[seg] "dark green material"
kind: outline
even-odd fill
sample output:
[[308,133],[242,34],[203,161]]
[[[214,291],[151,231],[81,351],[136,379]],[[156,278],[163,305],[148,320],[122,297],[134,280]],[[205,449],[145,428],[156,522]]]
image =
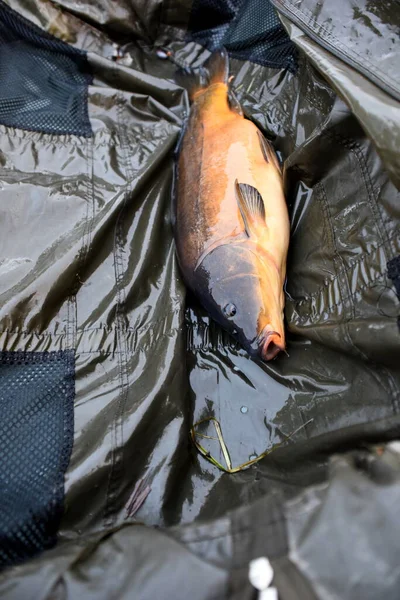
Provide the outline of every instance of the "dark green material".
[[[248,358],[185,293],[175,257],[171,223],[173,152],[188,110],[187,96],[176,80],[174,62],[156,57],[156,47],[166,46],[180,63],[198,67],[210,54],[197,44],[185,42],[192,2],[127,0],[84,2],[62,0],[57,4],[18,0],[12,6],[39,26],[88,53],[95,81],[89,88],[88,107],[93,134],[86,138],[35,133],[0,126],[0,350],[76,350],[75,439],[66,481],[65,511],[57,548],[1,577],[0,596],[8,600],[24,598],[155,598],[235,598],[255,598],[247,577],[248,561],[262,555],[271,557],[282,599],[293,599],[293,580],[301,598],[359,598],[359,589],[352,584],[367,576],[383,582],[381,596],[391,598],[399,583],[389,576],[398,544],[398,478],[382,483],[357,472],[360,468],[344,456],[344,476],[329,467],[331,454],[400,436],[400,367],[399,300],[386,266],[400,254],[399,217],[399,55],[389,40],[399,14],[395,2],[386,2],[384,13],[365,0],[337,0],[331,26],[342,41],[340,53],[324,37],[331,2],[304,1],[312,15],[306,28],[290,2],[275,2],[285,28],[300,51],[297,74],[231,59],[232,85],[247,117],[255,121],[282,157],[291,224],[286,313],[289,353],[266,365]],[[246,471],[228,476],[196,454],[188,439],[192,423],[209,416],[218,418],[235,467],[298,431],[289,442]],[[385,522],[384,533],[371,554],[361,561],[344,532],[350,519],[368,547],[376,525],[371,516],[378,507]],[[379,60],[373,50],[385,57],[373,78],[360,65]],[[221,462],[223,458],[215,440],[201,439]],[[311,499],[310,520],[302,514],[301,498]],[[137,483],[151,491],[140,505]],[[329,542],[329,571],[320,565]],[[320,510],[320,528],[312,520],[312,510]],[[335,510],[331,510],[329,489],[335,489]],[[334,576],[344,561],[343,580]],[[119,60],[112,42],[121,44]]]

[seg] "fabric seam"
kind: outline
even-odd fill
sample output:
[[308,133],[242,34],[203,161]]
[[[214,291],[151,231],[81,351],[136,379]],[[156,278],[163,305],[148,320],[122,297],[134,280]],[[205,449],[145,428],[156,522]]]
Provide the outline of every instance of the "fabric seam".
[[[363,65],[367,65],[370,70],[377,79],[381,81],[381,85],[392,90],[391,95],[396,94],[396,98],[399,93],[398,86],[400,84],[389,75],[385,75],[364,56],[359,55],[358,53],[342,42],[322,24],[318,22],[318,27],[323,33],[319,37],[326,41],[326,43],[331,44],[338,52],[346,57],[348,61],[352,61],[357,66],[357,70],[364,74],[366,70]],[[305,8],[301,10],[295,7],[291,3],[284,0],[272,0],[278,11],[281,7],[286,9],[289,13],[291,12],[302,22],[304,26],[308,28],[312,31],[314,36],[318,37],[318,35],[311,23],[315,18],[312,12]],[[359,64],[361,60],[363,64]]]
[[104,513],[105,524],[110,527],[115,521],[116,517],[113,513],[114,509],[113,505],[118,484],[121,474],[120,472],[123,460],[123,416],[126,399],[128,394],[129,382],[127,366],[127,353],[125,330],[123,326],[123,319],[122,308],[126,304],[125,291],[122,279],[124,271],[122,247],[120,236],[123,223],[122,219],[128,198],[132,190],[133,174],[130,170],[128,145],[124,137],[122,110],[123,97],[119,97],[117,109],[117,120],[121,138],[121,147],[124,155],[127,184],[123,202],[115,224],[114,254],[115,283],[117,292],[116,321],[116,337],[118,352],[120,391],[113,426],[113,437],[112,462],[109,475]]

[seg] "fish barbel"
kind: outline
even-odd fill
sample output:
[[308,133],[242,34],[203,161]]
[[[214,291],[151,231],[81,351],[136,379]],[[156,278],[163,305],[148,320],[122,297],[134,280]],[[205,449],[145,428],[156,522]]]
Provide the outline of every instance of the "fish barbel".
[[190,88],[191,108],[187,126],[181,142],[177,167],[175,219],[175,237],[178,260],[185,282],[216,321],[236,338],[251,355],[259,355],[264,360],[270,360],[285,348],[284,315],[284,285],[289,237],[289,218],[283,191],[281,170],[274,150],[254,123],[244,118],[239,105],[229,101],[228,88],[228,58],[224,49],[211,55],[202,70],[203,78]]

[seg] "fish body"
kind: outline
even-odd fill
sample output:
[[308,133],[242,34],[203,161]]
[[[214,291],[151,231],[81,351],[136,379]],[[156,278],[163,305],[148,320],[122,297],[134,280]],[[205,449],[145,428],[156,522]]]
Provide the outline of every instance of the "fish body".
[[181,142],[177,170],[175,220],[175,236],[178,261],[186,283],[215,320],[239,340],[252,355],[258,354],[265,360],[269,360],[286,347],[283,318],[284,302],[283,286],[286,272],[286,261],[289,239],[289,219],[283,191],[281,171],[275,152],[254,123],[244,118],[238,105],[232,108],[228,94],[228,63],[225,51],[219,51],[210,57],[205,67],[208,76],[206,82],[191,91],[191,109],[187,126]]

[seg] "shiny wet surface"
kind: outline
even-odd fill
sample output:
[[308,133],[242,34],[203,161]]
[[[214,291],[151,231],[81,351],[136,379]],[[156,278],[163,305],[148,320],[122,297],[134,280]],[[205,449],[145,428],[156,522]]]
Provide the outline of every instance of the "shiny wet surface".
[[[153,50],[130,42],[121,63],[109,59],[110,40],[105,30],[95,35],[87,25],[76,37],[76,43],[87,48],[96,79],[89,91],[89,113],[94,133],[90,141],[2,129],[1,179],[12,201],[3,207],[1,239],[4,275],[1,281],[0,340],[4,349],[76,349],[75,443],[67,477],[66,509],[60,539],[75,537],[125,522],[137,481],[143,478],[152,489],[135,517],[146,524],[165,526],[218,516],[276,489],[292,495],[303,485],[321,480],[326,474],[326,456],[349,440],[355,444],[387,432],[399,411],[398,334],[398,300],[386,276],[386,262],[398,254],[398,196],[374,147],[347,106],[304,58],[297,75],[233,61],[234,87],[246,113],[273,142],[285,164],[284,173],[291,224],[291,238],[286,289],[287,356],[282,353],[268,365],[248,357],[209,318],[185,292],[175,258],[170,211],[173,153],[188,107],[182,90],[173,80],[175,65],[159,59]],[[217,417],[234,465],[240,464],[286,440],[286,446],[243,473],[225,475],[196,453],[188,437],[192,424],[208,416]],[[208,54],[193,43],[175,42],[169,46],[187,64],[200,64]],[[107,9],[116,12],[113,31],[123,29],[129,6]],[[204,440],[216,457],[223,460],[216,440]],[[80,7],[78,13],[97,19],[93,6]]]

